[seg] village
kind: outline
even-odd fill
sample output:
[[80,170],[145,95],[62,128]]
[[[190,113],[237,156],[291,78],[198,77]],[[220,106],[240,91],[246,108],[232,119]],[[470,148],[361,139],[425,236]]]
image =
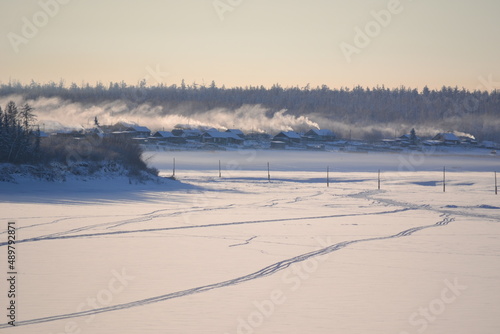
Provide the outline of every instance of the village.
[[183,126],[179,125],[170,131],[161,130],[153,131],[145,126],[120,122],[113,125],[99,125],[96,118],[95,126],[89,129],[57,131],[49,133],[41,131],[40,138],[72,138],[77,141],[92,136],[127,139],[138,142],[145,150],[159,151],[184,150],[226,150],[246,148],[255,149],[270,149],[283,150],[287,149],[300,150],[333,150],[362,152],[369,151],[387,151],[420,150],[426,147],[471,149],[478,148],[490,150],[495,155],[498,144],[491,141],[478,142],[471,136],[461,136],[452,132],[446,133],[439,133],[432,137],[422,138],[416,135],[415,130],[397,137],[373,141],[340,138],[330,129],[311,129],[305,132],[283,131],[273,135],[262,132],[255,132],[245,133],[239,129],[223,129]]

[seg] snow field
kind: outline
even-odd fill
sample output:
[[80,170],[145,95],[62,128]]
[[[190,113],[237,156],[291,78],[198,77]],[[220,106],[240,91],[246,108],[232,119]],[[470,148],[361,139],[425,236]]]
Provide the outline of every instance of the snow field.
[[[60,184],[37,185],[30,192],[18,185],[7,185],[1,192],[1,221],[16,219],[20,241],[20,326],[8,332],[37,333],[89,332],[112,333],[174,332],[179,333],[450,333],[497,333],[500,327],[495,311],[500,292],[499,197],[493,194],[491,173],[478,158],[459,164],[462,159],[444,158],[456,165],[455,172],[449,172],[447,192],[443,194],[440,183],[441,171],[431,158],[419,167],[426,170],[398,171],[398,165],[382,172],[382,190],[377,190],[377,173],[358,166],[357,155],[352,155],[351,168],[332,170],[330,188],[326,187],[324,170],[313,170],[309,161],[293,162],[293,156],[285,156],[283,165],[259,153],[249,163],[247,155],[234,152],[226,156],[234,160],[237,168],[223,171],[223,177],[218,179],[218,170],[210,165],[216,153],[189,157],[190,163],[177,157],[177,182],[165,185],[113,185],[109,183],[89,182],[82,186],[76,183],[67,188]],[[152,161],[167,176],[170,172],[170,154],[156,156]],[[390,164],[387,156],[377,156],[372,166]],[[271,160],[271,182],[267,182],[266,160]],[[331,157],[314,155],[317,166]],[[203,167],[191,170],[182,167],[193,166],[195,162]]]

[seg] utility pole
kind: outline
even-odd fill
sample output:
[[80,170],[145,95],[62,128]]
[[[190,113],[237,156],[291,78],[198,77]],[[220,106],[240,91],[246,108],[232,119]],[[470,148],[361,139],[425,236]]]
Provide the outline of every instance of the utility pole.
[[495,173],[495,195],[499,194],[498,193],[497,178],[497,172],[495,171],[494,175]]
[[329,187],[329,166],[327,166],[327,187]]

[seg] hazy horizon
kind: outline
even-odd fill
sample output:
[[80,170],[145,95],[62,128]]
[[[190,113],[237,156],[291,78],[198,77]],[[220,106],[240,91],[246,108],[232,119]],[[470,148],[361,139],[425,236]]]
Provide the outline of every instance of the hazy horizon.
[[[491,93],[500,90],[500,82],[492,82],[497,78],[489,77],[480,77],[479,80],[485,84],[474,88],[470,88],[456,85],[452,86],[448,85],[443,85],[439,87],[431,87],[425,84],[421,87],[417,87],[401,85],[392,87],[382,84],[378,84],[374,86],[365,86],[358,84],[354,84],[351,86],[337,86],[333,87],[324,83],[315,85],[307,83],[303,86],[298,84],[290,85],[283,85],[279,82],[272,83],[268,85],[260,84],[247,84],[231,86],[211,80],[199,82],[188,82],[181,78],[179,82],[159,83],[146,83],[143,87],[147,88],[160,87],[180,87],[183,81],[188,88],[198,87],[209,87],[213,81],[216,85],[217,89],[236,89],[259,88],[264,87],[267,91],[277,85],[285,90],[290,89],[311,90],[320,89],[324,86],[331,90],[351,90],[360,87],[366,90],[384,89],[395,90],[403,88],[407,90],[416,90],[420,95],[426,88],[432,91],[439,91],[445,88],[464,90],[471,92],[477,91]],[[104,89],[108,89],[110,84],[118,84],[125,83],[127,87],[132,87],[141,88],[141,79],[134,83],[128,83],[123,80],[117,81],[106,81],[100,80],[88,82],[83,80],[80,82],[68,81],[63,78],[41,82],[32,79],[25,81],[19,80],[15,78],[10,78],[5,82],[0,79],[0,85],[10,85],[14,86],[18,84],[24,86],[28,86],[32,83],[42,86],[46,85],[55,84],[65,89],[69,89],[73,83],[79,88],[84,88],[89,87],[94,88],[100,84]]]

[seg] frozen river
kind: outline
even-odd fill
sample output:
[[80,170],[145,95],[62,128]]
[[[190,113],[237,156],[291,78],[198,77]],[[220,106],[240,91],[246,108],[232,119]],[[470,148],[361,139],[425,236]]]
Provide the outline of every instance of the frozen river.
[[[4,232],[8,221],[16,221],[18,264],[17,327],[8,326],[4,315],[0,331],[11,333],[304,333],[374,333],[378,334],[449,333],[500,333],[497,304],[500,299],[500,195],[495,195],[493,171],[500,170],[499,157],[462,155],[310,152],[244,150],[229,152],[164,152],[151,154],[150,164],[160,169],[163,175],[172,175],[175,157],[177,180],[164,184],[131,185],[125,180],[91,180],[86,182],[46,183],[28,181],[17,184],[0,183],[0,223]],[[6,234],[1,233],[1,262],[6,263]],[[442,191],[443,166],[447,168],[446,193]],[[2,296],[9,289],[2,278],[0,289]],[[330,185],[326,184],[326,167],[330,168]],[[379,168],[381,172],[381,190],[377,189]],[[7,308],[6,299],[2,299],[2,309]],[[269,161],[271,182],[266,168]]]

